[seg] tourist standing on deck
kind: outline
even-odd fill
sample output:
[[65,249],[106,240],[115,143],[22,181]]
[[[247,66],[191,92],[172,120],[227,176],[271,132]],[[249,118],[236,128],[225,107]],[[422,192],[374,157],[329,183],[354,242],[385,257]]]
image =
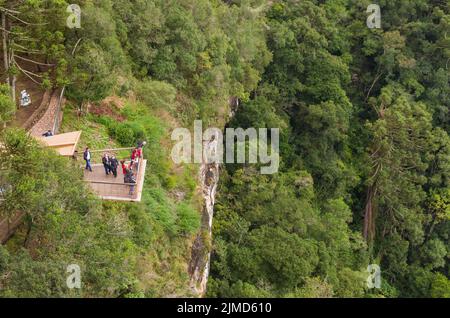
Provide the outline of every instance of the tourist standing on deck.
[[136,179],[133,173],[133,172],[132,168],[128,169],[127,167],[126,169],[126,173],[124,177],[124,183],[130,184],[130,188],[129,195],[133,195],[135,187],[136,181]]
[[111,171],[110,162],[110,161],[109,157],[107,153],[105,153],[102,158],[102,162],[105,170],[106,175],[109,175]]
[[137,147],[133,149],[131,155],[131,160],[133,161],[137,158],[139,157],[139,148]]
[[90,170],[88,171],[92,172],[92,168],[90,162],[91,158],[91,154],[88,147],[87,147],[84,152],[83,157],[86,162],[86,166],[85,170]]
[[135,167],[135,170],[138,171],[139,165],[140,160],[141,162],[142,156],[142,147],[145,146],[146,142],[145,141],[143,142],[139,142],[136,148],[134,149],[133,150],[131,156],[131,162],[134,163]]
[[119,163],[115,156],[113,154],[112,157],[110,159],[110,168],[115,178],[117,177],[117,170]]
[[121,160],[120,162],[121,164],[123,175],[126,175],[126,172],[127,168],[125,162],[125,160]]

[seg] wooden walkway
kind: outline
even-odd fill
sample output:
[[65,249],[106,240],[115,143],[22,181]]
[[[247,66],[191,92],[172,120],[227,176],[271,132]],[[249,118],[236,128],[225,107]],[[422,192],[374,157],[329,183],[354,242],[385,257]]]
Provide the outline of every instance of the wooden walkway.
[[[124,183],[124,176],[122,172],[122,168],[118,166],[118,175],[116,179],[112,174],[106,175],[103,164],[92,164],[93,171],[91,172],[84,170],[84,181],[88,183],[96,194],[102,199],[106,200],[140,202],[142,197],[142,192],[145,176],[147,160],[141,160],[138,173],[136,176],[137,183],[133,185]],[[130,194],[130,190],[134,186],[134,191]]]

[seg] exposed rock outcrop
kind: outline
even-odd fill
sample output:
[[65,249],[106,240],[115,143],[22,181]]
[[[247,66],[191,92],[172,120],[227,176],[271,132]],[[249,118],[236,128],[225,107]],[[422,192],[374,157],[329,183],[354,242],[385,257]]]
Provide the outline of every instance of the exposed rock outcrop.
[[[191,279],[191,289],[194,294],[202,297],[206,292],[206,287],[209,274],[212,234],[212,225],[216,192],[219,179],[219,172],[220,168],[218,163],[209,163],[204,159],[199,171],[200,181],[204,202],[202,212],[202,227],[193,244],[191,255],[191,260],[189,266],[189,272]],[[202,147],[208,151],[217,152],[217,142],[213,140],[204,142]]]

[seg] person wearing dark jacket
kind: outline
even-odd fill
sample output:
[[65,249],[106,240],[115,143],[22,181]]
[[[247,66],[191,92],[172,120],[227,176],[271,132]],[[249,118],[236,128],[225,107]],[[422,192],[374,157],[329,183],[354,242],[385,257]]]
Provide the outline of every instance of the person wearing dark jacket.
[[115,156],[113,155],[110,159],[109,163],[110,165],[111,170],[115,178],[117,177],[117,169],[119,165],[119,163]]
[[83,158],[86,162],[86,166],[85,170],[90,170],[88,171],[92,172],[92,168],[90,162],[91,158],[91,154],[89,150],[89,148],[86,148],[83,154]]
[[129,195],[133,195],[136,182],[136,178],[135,177],[132,169],[126,168],[126,173],[124,177],[124,183],[132,184],[130,186],[130,188]]
[[102,163],[103,163],[106,175],[109,175],[111,171],[110,160],[108,154],[105,153],[102,158]]
[[45,137],[49,137],[53,136],[53,132],[50,130],[46,131],[46,132],[41,135]]
[[146,141],[140,141],[139,143],[138,141],[137,148],[142,148],[146,145]]

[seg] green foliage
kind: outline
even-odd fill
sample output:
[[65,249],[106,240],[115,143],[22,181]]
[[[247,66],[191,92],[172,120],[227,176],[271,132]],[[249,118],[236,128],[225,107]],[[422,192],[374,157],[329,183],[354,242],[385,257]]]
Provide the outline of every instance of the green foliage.
[[0,84],[0,126],[6,125],[6,123],[14,118],[16,107],[11,98],[10,90],[8,86],[4,84]]
[[137,141],[137,140],[142,138],[143,137],[142,130],[138,126],[125,123],[120,123],[112,127],[110,127],[110,135],[114,138],[118,140],[121,145],[134,145]]
[[72,82],[67,93],[69,97],[74,99],[81,103],[88,100],[98,101],[107,96],[111,91],[114,84],[106,54],[104,52],[96,43],[87,42],[82,44],[79,54],[74,59],[73,63],[72,78]]
[[[209,290],[210,295],[241,297],[247,296],[240,288],[233,287],[235,283],[240,282],[257,289],[266,286],[265,290],[272,296],[295,295],[312,296],[307,284],[318,284],[317,280],[313,283],[310,279],[314,272],[323,279],[327,278],[333,285],[323,285],[323,295],[352,296],[361,296],[364,289],[364,277],[358,272],[364,261],[364,254],[357,258],[363,245],[357,233],[352,233],[348,228],[348,224],[351,220],[351,212],[344,202],[339,200],[329,201],[321,211],[313,205],[314,195],[312,180],[308,174],[291,172],[271,177],[260,176],[250,168],[236,171],[227,181],[222,189],[220,201],[226,205],[218,204],[213,231],[218,238],[212,265],[214,281]],[[236,198],[239,193],[239,200],[226,200]]]
[[[107,216],[103,215],[98,202],[86,187],[80,178],[78,168],[52,151],[44,149],[23,131],[7,130],[1,135],[1,142],[4,146],[0,154],[1,162],[6,163],[7,172],[3,181],[13,186],[4,196],[5,200],[1,204],[2,218],[17,210],[24,212],[26,233],[23,244],[26,249],[9,252],[2,251],[2,278],[0,294],[10,297],[89,296],[95,295],[112,296],[117,295],[132,282],[135,259],[135,247],[129,237],[125,214],[120,211],[109,210]],[[69,264],[79,264],[83,273],[83,289],[79,291],[72,291],[65,285],[66,269]]]
[[434,280],[432,283],[431,292],[431,296],[434,298],[450,298],[450,282],[448,278],[443,275],[439,273],[438,272],[435,276]]
[[175,111],[174,107],[177,90],[173,86],[165,82],[156,81],[148,80],[143,81],[139,81],[134,85],[137,85],[133,88],[137,96],[142,103],[146,105],[152,109],[156,109],[160,108],[169,110],[172,114]]
[[184,203],[177,205],[177,210],[179,231],[186,234],[194,234],[199,230],[200,226],[200,214],[194,209],[190,206]]
[[[208,296],[238,297],[449,297],[450,166],[449,109],[450,9],[441,1],[381,1],[382,29],[370,29],[365,26],[367,1],[281,1],[137,0],[81,0],[82,29],[70,29],[65,26],[67,1],[0,1],[4,7],[20,11],[27,25],[9,18],[10,38],[18,55],[26,48],[28,58],[55,65],[41,73],[44,88],[67,86],[68,105],[64,112],[63,131],[83,130],[80,146],[103,148],[135,145],[137,141],[148,141],[143,153],[148,160],[142,203],[98,202],[85,186],[77,166],[44,149],[23,132],[6,130],[1,136],[0,159],[6,201],[0,202],[0,216],[9,216],[19,210],[25,213],[25,223],[6,247],[0,247],[0,295],[5,297],[92,296],[128,297],[188,295],[189,278],[186,270],[192,238],[200,230],[206,253],[212,248],[211,273],[208,285]],[[240,100],[238,109],[228,127],[280,128],[280,171],[275,175],[259,175],[257,164],[224,165],[213,224],[213,245],[201,224],[197,188],[197,166],[175,166],[170,160],[170,129],[198,118],[210,125],[223,126],[228,119],[231,98]],[[105,113],[76,116],[74,109],[85,104],[109,105],[100,102],[111,94],[121,96],[124,106],[105,109]],[[67,264],[78,263],[83,270],[83,290],[71,291],[64,286]],[[6,85],[0,85],[0,124],[12,120],[15,110]],[[379,262],[382,272],[381,290],[366,289],[367,264]],[[18,75],[21,69],[13,65],[7,74]],[[365,241],[361,234],[363,228],[368,229]]]
[[[449,177],[448,97],[448,44],[449,8],[425,1],[414,2],[394,1],[380,3],[382,12],[382,29],[370,29],[365,26],[366,5],[357,1],[300,1],[280,1],[273,4],[266,13],[268,29],[267,44],[273,55],[272,61],[265,69],[254,95],[249,101],[244,99],[230,127],[281,127],[280,149],[281,163],[278,175],[258,177],[255,165],[226,166],[229,175],[223,179],[214,225],[215,240],[209,294],[217,296],[263,295],[301,297],[431,297],[445,297],[446,279],[448,275],[448,201]],[[365,289],[365,268],[371,262],[380,263],[383,277],[382,288],[375,291]],[[306,264],[299,264],[294,253],[288,243],[292,241],[307,253]],[[372,221],[366,243],[358,233]],[[271,232],[271,238],[281,249],[276,251],[265,235],[268,226]]]

